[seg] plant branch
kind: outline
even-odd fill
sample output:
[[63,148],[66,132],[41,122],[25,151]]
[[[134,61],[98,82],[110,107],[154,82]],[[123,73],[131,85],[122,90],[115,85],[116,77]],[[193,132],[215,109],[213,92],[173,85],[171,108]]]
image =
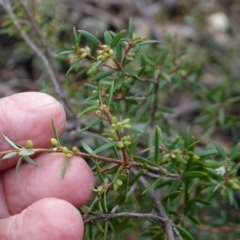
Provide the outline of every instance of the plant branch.
[[136,213],[123,212],[119,213],[92,213],[89,215],[85,217],[83,217],[83,222],[84,224],[91,223],[95,222],[99,220],[109,220],[117,218],[131,218],[146,219],[150,219],[154,220],[163,224],[165,224],[165,219],[158,216],[156,216],[152,214],[140,213]]
[[[165,230],[166,238],[164,239],[169,240],[174,240],[174,234],[177,235],[178,239],[181,240],[182,240],[181,236],[175,226],[171,219],[168,216],[162,204],[159,199],[156,195],[155,191],[153,189],[149,189],[149,193],[150,197],[154,204],[154,207],[157,212],[161,218],[165,219],[164,232]],[[139,179],[139,180],[144,187],[145,188],[149,187],[149,184],[147,180],[142,175]],[[136,170],[132,169],[133,172],[137,174]]]
[[[152,171],[160,173],[167,177],[173,178],[174,179],[179,180],[181,179],[181,175],[176,174],[168,172],[167,170],[161,167],[157,166],[147,166],[147,167],[142,163],[136,162],[131,159],[129,159],[128,164],[129,168],[134,167],[138,167],[143,168],[149,171]],[[118,165],[125,165],[125,159],[117,159],[100,156],[87,153],[79,152],[73,152],[69,152],[74,156],[78,156],[87,159],[87,158],[94,159],[100,161],[112,163],[114,163]],[[48,153],[53,153],[57,152],[58,153],[62,153],[62,149],[60,148],[56,149],[52,149],[36,148],[34,152],[35,154]],[[0,152],[0,157],[4,156],[9,153],[15,152],[19,153],[22,149],[18,150],[14,149],[10,150]],[[6,162],[7,159],[2,160]],[[112,166],[108,169],[111,170]]]

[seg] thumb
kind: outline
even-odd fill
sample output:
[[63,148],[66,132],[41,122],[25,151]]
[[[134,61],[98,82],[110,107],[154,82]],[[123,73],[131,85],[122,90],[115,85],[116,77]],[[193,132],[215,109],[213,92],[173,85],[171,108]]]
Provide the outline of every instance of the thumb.
[[82,239],[83,235],[83,225],[80,212],[69,203],[63,200],[58,199],[54,198],[45,198],[31,205],[19,214],[0,220],[0,240],[44,240],[48,239],[55,240],[71,240]]

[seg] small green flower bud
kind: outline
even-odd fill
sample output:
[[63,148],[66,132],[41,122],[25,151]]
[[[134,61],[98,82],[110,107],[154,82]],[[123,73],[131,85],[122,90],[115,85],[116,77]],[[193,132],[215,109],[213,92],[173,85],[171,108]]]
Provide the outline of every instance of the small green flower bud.
[[69,151],[67,147],[62,147],[63,154],[64,153],[66,154],[69,153]]
[[110,126],[114,129],[118,128],[116,127],[118,126],[114,123]]
[[235,183],[234,183],[230,185],[232,189],[236,190],[240,190],[240,185]]
[[92,93],[92,95],[97,95],[98,92],[95,90],[93,90]]
[[55,146],[57,146],[59,144],[57,140],[58,139],[52,138],[50,140],[52,145]]
[[171,158],[176,158],[176,155],[175,154],[171,154]]
[[112,117],[111,119],[111,123],[114,124],[118,123],[117,122],[117,118],[116,117]]
[[73,146],[72,149],[73,152],[78,152],[80,150],[75,146]]
[[163,157],[164,158],[166,159],[170,157],[170,154],[164,154]]
[[115,140],[112,138],[107,138],[109,142],[113,142]]
[[122,186],[123,185],[123,181],[119,179],[118,180],[117,178],[116,183],[118,186]]
[[129,135],[127,135],[123,137],[122,140],[125,141],[130,141],[131,140],[131,136]]
[[97,58],[97,60],[102,60],[103,58],[102,54],[101,56],[100,54]]
[[123,127],[127,129],[130,129],[131,127],[132,126],[128,124],[123,126]]
[[83,59],[87,57],[88,53],[83,53],[80,57],[80,59]]
[[124,145],[127,146],[131,145],[131,142],[129,141],[124,141]]
[[102,192],[103,188],[103,186],[99,186],[97,189],[98,192]]
[[119,122],[117,123],[116,124],[117,127],[122,127],[123,125],[123,123],[121,122]]
[[67,153],[66,156],[66,157],[70,159],[72,156],[72,154],[71,153]]
[[113,185],[113,189],[116,191],[117,191],[119,187],[115,182]]
[[112,128],[111,131],[112,134],[115,134],[116,132],[116,130]]
[[121,149],[121,148],[125,147],[124,146],[123,142],[119,141],[120,142],[117,142],[116,146]]
[[32,148],[33,146],[33,142],[31,140],[27,140],[27,143],[26,144],[27,148]]
[[195,153],[193,156],[193,160],[196,161],[197,161],[201,158],[197,155]]
[[124,120],[123,122],[124,126],[125,124],[129,124],[130,122],[130,118],[128,118]]

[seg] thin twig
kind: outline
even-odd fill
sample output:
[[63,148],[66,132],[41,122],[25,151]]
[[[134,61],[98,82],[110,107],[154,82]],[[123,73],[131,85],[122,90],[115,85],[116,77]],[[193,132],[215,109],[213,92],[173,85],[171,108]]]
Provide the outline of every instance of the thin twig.
[[[134,162],[133,159],[129,159],[128,164],[129,168],[134,167],[138,167],[143,168],[149,171],[152,171],[160,173],[167,177],[173,178],[174,179],[179,180],[181,179],[181,175],[168,172],[167,170],[161,167],[157,166],[156,167],[152,166],[144,166],[144,163]],[[74,153],[70,151],[73,155],[74,156],[78,156],[86,159],[90,158],[98,161],[114,163],[120,166],[123,165],[125,165],[125,159],[117,159],[105,157],[93,154],[86,153],[80,152],[74,152]],[[57,149],[52,149],[36,148],[34,153],[38,154],[45,153],[52,153],[56,152],[58,153],[62,153],[62,149],[61,148]],[[21,152],[21,148],[20,150],[16,150],[12,149],[13,150],[9,150],[0,152],[0,157],[4,156],[9,153],[14,152],[19,153]],[[2,160],[4,161],[8,160],[6,159],[7,160]]]
[[[156,195],[155,191],[153,189],[149,189],[149,191],[148,192],[150,197],[154,204],[155,209],[161,218],[165,219],[165,225],[163,226],[165,231],[166,236],[166,240],[174,240],[174,232],[176,236],[177,234],[178,239],[181,240],[182,240],[181,236],[175,226],[171,219],[168,216],[162,204],[159,199]],[[139,180],[144,187],[145,188],[149,187],[149,184],[145,177],[141,176],[139,179]],[[135,173],[136,173],[136,170],[134,169],[131,170]]]
[[161,223],[165,224],[165,219],[158,216],[156,216],[152,214],[140,213],[136,213],[122,212],[120,213],[92,213],[89,215],[85,217],[83,217],[83,224],[92,223],[99,220],[108,220],[118,218],[130,218],[147,219],[151,219]]

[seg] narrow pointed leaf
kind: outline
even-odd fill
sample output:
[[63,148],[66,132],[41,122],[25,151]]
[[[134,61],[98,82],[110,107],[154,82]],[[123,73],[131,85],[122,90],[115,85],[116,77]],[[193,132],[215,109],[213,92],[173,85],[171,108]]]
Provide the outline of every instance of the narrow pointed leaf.
[[79,62],[79,60],[76,61],[76,62],[72,64],[72,65],[68,70],[66,74],[66,76],[70,73]]
[[82,35],[94,44],[96,45],[100,45],[101,43],[98,38],[97,38],[92,34],[88,32],[83,30],[79,30],[80,33],[82,33]]
[[126,30],[124,30],[120,32],[115,36],[114,37],[111,42],[110,45],[111,48],[113,48],[120,40],[123,36],[125,34]]
[[196,178],[207,177],[207,174],[205,172],[197,171],[187,171],[189,172],[185,172],[182,176],[184,178]]
[[104,40],[105,44],[109,46],[112,41],[112,37],[110,33],[108,32],[110,31],[105,31],[104,34]]
[[108,95],[107,106],[109,106],[109,108],[112,101],[112,97],[114,88],[114,81],[112,81],[111,86],[109,90]]
[[60,55],[64,55],[72,53],[74,53],[74,51],[72,50],[66,50],[68,51],[64,51],[59,53],[55,55],[55,57]]
[[103,63],[101,62],[103,61],[99,60],[98,61],[93,63],[89,69],[88,68],[87,74],[90,74],[91,73],[96,69]]
[[94,111],[99,110],[99,107],[97,106],[92,106],[88,108],[81,112],[79,116],[77,117],[80,117],[86,114],[86,113]]
[[131,40],[133,37],[133,23],[132,18],[129,19],[128,28],[128,35]]
[[145,41],[137,43],[136,46],[141,46],[150,44],[159,43],[159,41],[157,40],[145,40]]
[[60,140],[57,130],[55,123],[53,118],[51,118],[51,123],[54,135],[55,138],[58,142],[60,145]]
[[156,127],[155,132],[155,152],[154,157],[156,165],[157,164],[159,164],[159,161],[160,157],[159,159],[160,153],[159,144],[161,140],[161,131],[159,127]]
[[16,181],[19,172],[22,161],[22,157],[20,157],[17,162],[14,173],[14,177]]
[[114,70],[107,70],[109,71],[102,72],[98,74],[94,77],[93,76],[92,81],[97,81],[107,77],[114,73]]
[[184,237],[184,239],[189,240],[194,240],[194,239],[190,233],[183,228],[179,226],[176,226],[177,229],[182,237]]
[[82,141],[81,143],[83,148],[85,149],[87,153],[92,154],[93,154],[93,150],[84,142]]
[[23,159],[27,162],[32,165],[37,166],[37,163],[29,157],[27,156],[23,156]]
[[103,120],[101,119],[97,119],[95,120],[87,125],[87,126],[81,129],[78,133],[79,135],[85,131],[93,127],[94,126],[95,126],[101,122]]
[[24,149],[19,152],[19,156],[28,156],[32,155],[36,152],[35,149]]
[[63,179],[66,173],[69,162],[70,159],[68,158],[66,158],[62,166],[60,175],[61,179]]
[[226,158],[227,157],[227,153],[225,151],[222,146],[217,143],[214,143],[215,147],[219,154],[220,155],[222,156],[220,157]]
[[105,144],[98,148],[93,151],[94,154],[98,153],[111,148],[117,144],[114,142],[110,142],[106,144]]
[[15,149],[20,149],[17,145],[2,133],[2,135],[5,141],[11,146]]
[[11,152],[5,155],[4,156],[2,159],[3,160],[5,160],[13,157],[17,155],[19,153],[15,152]]

